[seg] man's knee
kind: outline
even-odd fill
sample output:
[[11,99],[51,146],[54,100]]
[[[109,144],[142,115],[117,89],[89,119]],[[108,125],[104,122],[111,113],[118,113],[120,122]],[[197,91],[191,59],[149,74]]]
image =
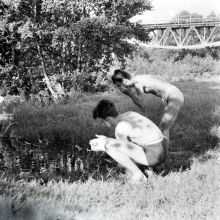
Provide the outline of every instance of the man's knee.
[[170,130],[172,126],[174,123],[175,119],[170,117],[168,117],[165,115],[162,119],[161,124],[161,128],[163,135],[168,137],[169,135]]
[[184,98],[183,94],[180,94],[177,99],[176,102],[179,110],[184,104]]
[[162,120],[162,124],[165,124],[163,125],[168,124],[172,123],[173,119],[174,121],[175,115],[171,112],[166,112],[163,116]]
[[114,140],[109,140],[105,145],[105,151],[108,152],[113,150],[117,150],[121,148],[122,147],[122,143],[120,141]]

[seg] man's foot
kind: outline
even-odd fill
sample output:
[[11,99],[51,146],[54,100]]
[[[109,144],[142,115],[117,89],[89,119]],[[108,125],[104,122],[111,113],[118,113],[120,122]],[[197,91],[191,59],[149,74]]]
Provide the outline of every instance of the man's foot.
[[141,175],[132,175],[129,180],[129,182],[134,183],[146,182],[147,180],[146,176],[143,174]]
[[124,176],[125,176],[126,179],[130,179],[132,175],[132,173],[131,172],[127,170]]
[[154,175],[154,171],[152,170],[146,170],[146,173],[148,177],[152,177]]
[[152,177],[154,174],[154,172],[152,168],[150,167],[147,169],[145,169],[145,173],[147,176],[148,177]]

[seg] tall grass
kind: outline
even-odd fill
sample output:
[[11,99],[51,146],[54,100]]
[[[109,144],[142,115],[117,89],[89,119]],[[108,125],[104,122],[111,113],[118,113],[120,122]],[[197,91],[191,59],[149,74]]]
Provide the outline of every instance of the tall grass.
[[79,182],[69,183],[64,181],[56,182],[51,181],[44,185],[37,181],[32,181],[28,182],[22,181],[17,182],[11,179],[4,178],[0,178],[0,220],[29,220],[52,220],[56,219],[71,220],[100,220],[104,219],[109,220],[118,220],[116,219],[131,220],[135,219],[166,220],[174,219],[183,220],[189,219],[198,220],[204,220],[219,219],[220,191],[219,187],[220,181],[219,175],[220,169],[219,163],[220,155],[219,150],[207,151],[207,153],[194,161],[190,169],[183,171],[173,172],[165,177],[156,174],[145,183],[134,185],[130,185],[122,178],[117,180],[111,179],[108,181],[95,181],[91,179],[84,183]]
[[[70,147],[74,153],[74,160],[78,158],[83,163],[85,176],[87,177],[94,173],[99,178],[107,178],[108,174],[108,169],[116,166],[116,164],[104,154],[97,153],[89,151],[89,140],[97,134],[103,134],[114,137],[114,130],[104,127],[99,121],[92,118],[92,110],[100,99],[107,98],[113,101],[121,113],[129,110],[140,111],[128,97],[118,92],[109,92],[109,93],[90,95],[83,95],[70,99],[67,103],[38,108],[27,105],[19,107],[15,113],[15,120],[18,124],[17,129],[17,136],[22,137],[23,141],[29,142],[33,144],[49,146],[50,145],[62,146],[67,148]],[[218,141],[218,137],[210,133],[211,127],[219,125],[219,118],[214,114],[215,110],[215,106],[220,105],[219,100],[219,91],[211,89],[209,83],[181,82],[176,85],[183,91],[185,98],[185,104],[179,114],[178,118],[171,131],[170,138],[171,140],[167,171],[173,170],[177,170],[181,168],[189,168],[192,157],[202,154],[211,148],[215,147]],[[159,126],[164,107],[160,99],[151,95],[147,95],[144,99],[146,106],[146,116],[156,123]],[[158,172],[162,172],[162,168],[158,167]],[[102,174],[103,166],[105,171]]]
[[[124,112],[129,110],[140,111],[132,102],[128,97],[117,91],[102,94],[90,95],[82,95],[76,99],[74,97],[64,104],[54,104],[44,107],[34,107],[29,104],[23,105],[16,109],[15,116],[15,120],[18,124],[17,130],[18,136],[22,136],[25,140],[36,144],[40,140],[47,140],[47,143],[55,144],[78,145],[84,146],[88,144],[89,139],[93,137],[97,133],[108,133],[109,136],[114,135],[112,130],[107,129],[100,124],[98,120],[94,120],[92,116],[92,112],[98,101],[104,98],[112,100],[116,105],[120,112]],[[174,127],[175,133],[179,127],[189,130],[188,124],[193,128],[197,127],[208,129],[216,122],[212,114],[218,99],[218,92],[210,89],[208,83],[184,82],[175,84],[183,91],[185,98],[185,104],[181,111],[176,124],[178,127]],[[159,125],[163,110],[163,105],[160,99],[147,94],[143,101],[146,105],[146,116]]]
[[151,57],[151,56],[147,59],[139,54],[132,59],[128,59],[127,62],[126,71],[137,74],[149,74],[160,75],[172,81],[186,81],[203,78],[209,78],[215,76],[219,74],[219,70],[218,66],[220,61],[214,60],[211,56],[207,56],[202,58],[197,56],[187,55],[181,60],[175,61],[175,56],[171,57],[166,57],[166,59],[162,59],[161,57]]

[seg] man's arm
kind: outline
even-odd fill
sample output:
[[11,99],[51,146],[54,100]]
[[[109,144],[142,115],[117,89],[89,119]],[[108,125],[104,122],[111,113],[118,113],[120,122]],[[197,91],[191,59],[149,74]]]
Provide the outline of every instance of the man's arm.
[[130,137],[127,135],[130,133],[131,125],[129,123],[125,122],[119,122],[115,129],[115,133],[116,139],[118,139],[126,141],[130,141]]
[[[116,139],[118,139],[126,141],[132,142],[132,138],[137,137],[141,136],[140,135],[141,129],[137,127],[138,128],[134,128],[127,122],[123,121],[121,122],[116,126],[115,133]],[[132,134],[132,137],[129,135]]]
[[136,105],[145,113],[146,109],[146,104],[144,98],[143,94],[144,96],[144,94],[140,92],[135,88],[129,88],[125,89],[124,91],[122,91],[125,95],[129,96]]

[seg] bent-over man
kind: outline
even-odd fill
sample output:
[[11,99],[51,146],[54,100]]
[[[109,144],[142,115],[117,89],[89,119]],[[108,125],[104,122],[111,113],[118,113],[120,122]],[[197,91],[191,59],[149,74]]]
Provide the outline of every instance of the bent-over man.
[[180,110],[184,103],[184,97],[182,93],[178,88],[167,81],[161,77],[154,75],[145,74],[141,75],[137,75],[133,76],[125,71],[118,69],[114,71],[114,75],[112,76],[112,80],[124,94],[128,95],[134,102],[137,105],[145,112],[144,106],[140,98],[144,93],[149,93],[161,98],[165,106],[164,111],[161,122],[161,129],[165,139],[166,151],[166,155],[169,147],[169,133],[177,117]]

